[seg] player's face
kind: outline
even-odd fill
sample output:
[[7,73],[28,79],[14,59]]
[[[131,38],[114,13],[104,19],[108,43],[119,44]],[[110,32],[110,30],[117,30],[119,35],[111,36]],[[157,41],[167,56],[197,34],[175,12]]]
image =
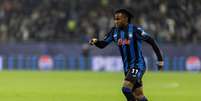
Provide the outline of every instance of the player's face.
[[128,17],[121,13],[116,13],[114,17],[114,18],[115,27],[122,27],[127,26],[128,22]]

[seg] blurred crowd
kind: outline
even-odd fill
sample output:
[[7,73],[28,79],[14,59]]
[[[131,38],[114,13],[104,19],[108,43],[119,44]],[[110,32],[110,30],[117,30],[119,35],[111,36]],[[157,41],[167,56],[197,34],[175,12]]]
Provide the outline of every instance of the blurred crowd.
[[133,22],[137,25],[141,27],[160,42],[169,43],[197,43],[201,42],[201,0],[135,0],[0,0],[0,42],[36,42],[40,41],[51,42],[78,42],[83,43],[89,40],[90,38],[95,37],[102,39],[105,33],[107,33],[113,25],[113,14],[115,9],[120,8],[130,8],[134,16]]

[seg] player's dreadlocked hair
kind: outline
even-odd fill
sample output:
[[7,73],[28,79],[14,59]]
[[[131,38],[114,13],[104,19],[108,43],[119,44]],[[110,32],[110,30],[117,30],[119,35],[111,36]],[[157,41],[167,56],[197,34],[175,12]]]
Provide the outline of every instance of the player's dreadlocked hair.
[[121,8],[121,9],[116,10],[114,14],[119,13],[121,13],[127,16],[128,18],[128,23],[130,23],[132,18],[134,17],[130,11],[129,13],[129,10]]

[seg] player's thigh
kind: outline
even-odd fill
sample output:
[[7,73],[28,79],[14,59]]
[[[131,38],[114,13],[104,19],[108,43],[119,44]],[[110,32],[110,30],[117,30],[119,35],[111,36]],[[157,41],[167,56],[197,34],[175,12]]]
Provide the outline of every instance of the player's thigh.
[[128,88],[132,90],[134,86],[132,82],[127,80],[124,80],[123,83],[123,87],[124,87]]

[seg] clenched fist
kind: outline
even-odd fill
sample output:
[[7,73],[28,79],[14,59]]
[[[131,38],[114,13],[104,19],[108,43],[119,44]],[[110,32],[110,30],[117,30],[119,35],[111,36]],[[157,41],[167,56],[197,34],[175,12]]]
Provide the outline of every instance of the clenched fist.
[[89,41],[90,46],[91,45],[94,45],[98,40],[99,39],[93,38]]

